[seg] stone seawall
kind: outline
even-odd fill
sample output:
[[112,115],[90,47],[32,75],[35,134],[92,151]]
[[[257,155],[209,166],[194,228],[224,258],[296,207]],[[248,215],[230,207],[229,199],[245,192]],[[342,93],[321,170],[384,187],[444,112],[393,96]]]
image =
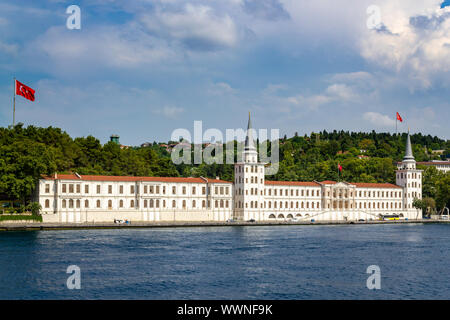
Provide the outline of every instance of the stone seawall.
[[363,222],[351,221],[328,221],[306,222],[271,221],[261,222],[132,222],[128,224],[102,223],[52,223],[30,222],[18,223],[0,222],[0,231],[29,230],[42,230],[85,229],[142,228],[159,228],[182,227],[222,227],[245,226],[282,226],[305,225],[347,225],[402,224],[446,223],[450,222],[445,220],[441,221],[425,219],[419,220],[408,220],[386,221],[367,221]]

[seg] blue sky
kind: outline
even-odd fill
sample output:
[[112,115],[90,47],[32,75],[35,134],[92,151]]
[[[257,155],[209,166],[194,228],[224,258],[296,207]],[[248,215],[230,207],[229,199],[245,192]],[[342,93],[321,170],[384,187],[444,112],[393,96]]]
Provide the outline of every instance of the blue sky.
[[[412,131],[449,139],[450,105],[450,6],[440,0],[358,1],[343,0],[338,7],[335,1],[261,0],[197,0],[193,1],[151,0],[120,1],[98,0],[72,2],[62,0],[17,2],[0,0],[0,126],[8,126],[12,121],[12,80],[14,76],[36,90],[36,101],[31,103],[18,96],[16,106],[16,120],[26,124],[61,127],[73,136],[93,135],[106,142],[110,134],[120,134],[122,144],[137,145],[146,141],[168,141],[173,130],[183,128],[193,131],[193,120],[203,120],[203,129],[212,128],[224,129],[245,127],[248,110],[252,112],[255,128],[279,128],[282,135],[304,134],[322,130],[379,131],[395,131],[394,113],[399,111],[405,120],[398,129],[405,132],[410,125]],[[65,9],[73,3],[81,7],[81,30],[67,30]],[[375,28],[368,28],[367,22],[372,16],[370,5],[378,6],[380,20]]]

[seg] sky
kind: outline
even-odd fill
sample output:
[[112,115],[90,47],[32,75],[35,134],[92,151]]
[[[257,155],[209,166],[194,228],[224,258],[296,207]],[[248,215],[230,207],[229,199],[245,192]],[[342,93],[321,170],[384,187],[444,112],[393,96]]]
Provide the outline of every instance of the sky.
[[[118,134],[123,145],[137,145],[149,141],[168,141],[175,129],[184,128],[192,132],[196,120],[203,122],[203,129],[216,128],[220,130],[246,128],[249,111],[255,128],[279,129],[281,135],[307,134],[324,130],[396,132],[395,113],[399,112],[405,121],[397,125],[400,132],[421,132],[449,140],[450,101],[450,1],[434,0],[337,0],[200,0],[186,1],[164,0],[141,0],[119,1],[108,0],[70,1],[10,1],[0,0],[0,126],[6,127],[12,123],[13,77],[36,90],[36,99],[33,103],[18,96],[16,100],[16,121],[28,125],[60,127],[74,137],[93,135],[105,143],[111,134]],[[81,29],[68,29],[66,8],[73,4],[79,5],[81,12]]]

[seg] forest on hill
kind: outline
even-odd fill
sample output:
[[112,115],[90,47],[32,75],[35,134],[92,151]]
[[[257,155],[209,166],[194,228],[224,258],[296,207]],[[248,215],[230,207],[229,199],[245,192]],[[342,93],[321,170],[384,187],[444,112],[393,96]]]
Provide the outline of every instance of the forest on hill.
[[[13,127],[0,128],[0,197],[4,199],[18,199],[25,202],[30,199],[38,179],[43,175],[73,172],[82,174],[148,176],[202,176],[212,178],[219,176],[223,180],[234,181],[233,164],[174,164],[165,143],[154,142],[142,147],[121,148],[119,144],[111,142],[102,145],[99,139],[92,136],[73,138],[61,129],[52,127],[44,128],[19,124]],[[341,180],[356,182],[395,182],[396,162],[401,161],[405,151],[406,133],[395,135],[388,133],[358,133],[341,131],[323,132],[302,136],[296,134],[291,138],[284,137],[279,141],[280,149],[279,170],[277,174],[265,178],[269,180],[308,181]],[[433,198],[438,208],[450,206],[449,197],[450,173],[444,174],[427,167],[424,176],[424,197]],[[414,155],[417,161],[426,161],[440,158],[431,150],[444,150],[444,155],[450,155],[450,141],[418,133],[411,136]],[[338,163],[343,167],[342,175],[338,177]],[[237,141],[233,145],[237,150]]]

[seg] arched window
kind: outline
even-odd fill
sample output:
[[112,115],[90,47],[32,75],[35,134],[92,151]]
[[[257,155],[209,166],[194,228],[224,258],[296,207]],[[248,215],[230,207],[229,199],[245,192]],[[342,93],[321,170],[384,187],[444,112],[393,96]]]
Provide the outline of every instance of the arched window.
[[50,206],[50,202],[47,198],[45,201],[45,208],[49,208]]
[[[148,200],[145,199],[144,202],[144,208],[147,208],[148,206]],[[122,203],[122,200],[121,201]]]
[[183,209],[186,209],[186,200],[183,200],[182,205]]
[[108,209],[112,209],[112,200],[108,200]]
[[176,200],[173,200],[172,203],[172,208],[176,208]]
[[70,199],[69,202],[69,208],[73,208],[74,204],[72,199]]
[[101,203],[100,200],[97,200],[96,204],[97,208],[100,208],[101,207]]
[[85,200],[84,206],[85,208],[89,208],[89,200]]
[[76,202],[76,208],[80,208],[81,204],[80,205],[80,201],[79,198]]
[[220,208],[224,208],[224,202],[222,198],[220,201]]
[[130,207],[133,208],[134,208],[134,200],[131,200],[130,203]]
[[192,208],[195,208],[196,206],[196,202],[194,199],[192,202]]
[[152,199],[150,199],[150,208],[153,208],[154,206],[154,200]]
[[66,200],[62,200],[62,208],[66,208]]

